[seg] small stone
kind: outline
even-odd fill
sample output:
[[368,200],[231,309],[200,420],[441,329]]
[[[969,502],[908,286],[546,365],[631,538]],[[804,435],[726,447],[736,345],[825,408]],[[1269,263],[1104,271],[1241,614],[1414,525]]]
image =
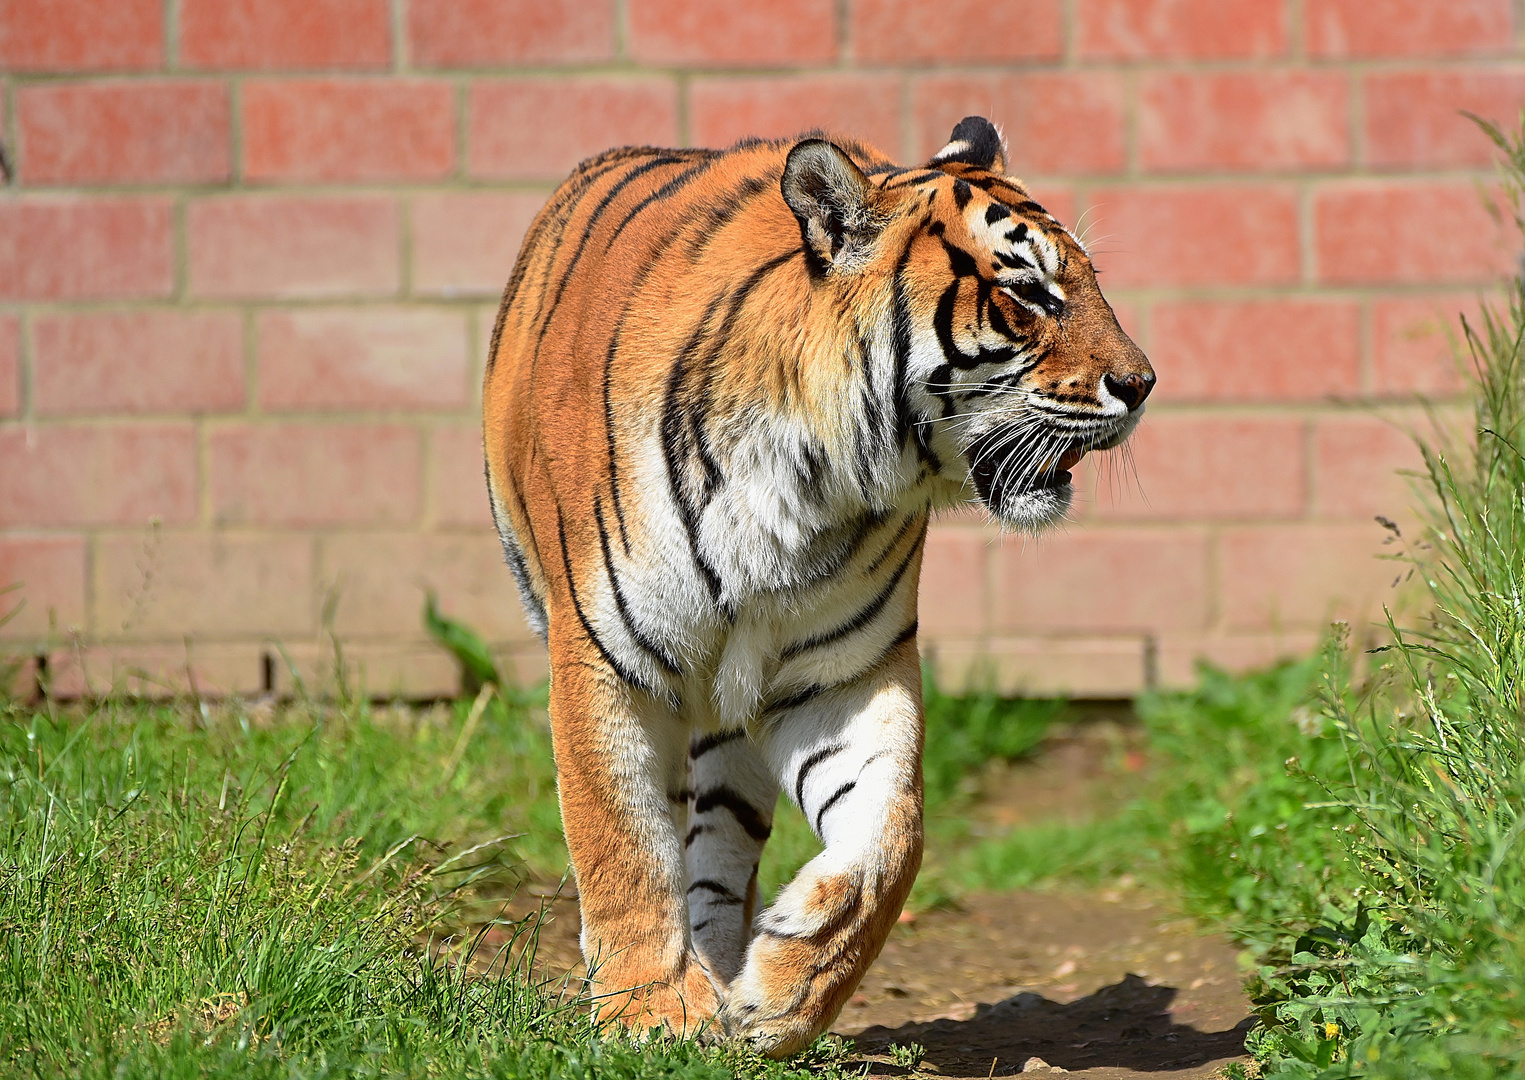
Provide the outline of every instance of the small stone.
[[1039,1057],[1035,1056],[1028,1058],[1023,1064],[1020,1072],[1025,1073],[1043,1071],[1058,1073],[1067,1073],[1068,1070],[1051,1065]]

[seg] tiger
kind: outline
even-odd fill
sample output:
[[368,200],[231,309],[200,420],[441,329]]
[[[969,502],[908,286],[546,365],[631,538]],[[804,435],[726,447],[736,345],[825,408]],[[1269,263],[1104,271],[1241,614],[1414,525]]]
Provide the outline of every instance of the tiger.
[[[549,711],[561,814],[581,911],[581,940],[597,1014],[635,1030],[738,1040],[776,1058],[799,1052],[831,1025],[896,923],[921,862],[923,714],[916,595],[931,512],[974,502],[1005,528],[1032,533],[1063,519],[1073,495],[1072,470],[1085,453],[1117,447],[1137,425],[1156,376],[1103,297],[1087,250],[1007,172],[1003,137],[987,118],[966,117],[925,166],[900,168],[868,144],[815,131],[791,140],[747,139],[725,150],[622,147],[581,162],[531,223],[501,300],[483,383],[484,444],[491,511],[530,624],[549,646]],[[757,873],[781,789],[808,819],[823,849],[760,911]]]

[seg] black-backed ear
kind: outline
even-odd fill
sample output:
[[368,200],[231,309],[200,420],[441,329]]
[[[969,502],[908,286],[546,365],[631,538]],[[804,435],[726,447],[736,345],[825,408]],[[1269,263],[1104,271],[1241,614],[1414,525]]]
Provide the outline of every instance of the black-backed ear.
[[823,272],[831,268],[848,269],[879,231],[869,200],[873,186],[863,172],[838,146],[821,139],[806,139],[795,145],[788,155],[781,180],[783,198],[798,220],[805,249],[814,271]]
[[996,127],[984,117],[969,116],[961,120],[952,131],[949,142],[931,158],[929,164],[934,166],[954,162],[965,163],[991,172],[1004,173],[1006,164],[1001,135]]

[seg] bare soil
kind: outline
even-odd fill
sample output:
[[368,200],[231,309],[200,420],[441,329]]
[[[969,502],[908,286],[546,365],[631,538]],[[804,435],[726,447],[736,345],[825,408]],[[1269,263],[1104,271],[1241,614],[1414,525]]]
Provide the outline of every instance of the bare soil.
[[[1174,915],[1168,902],[1123,881],[1093,892],[1044,891],[965,896],[954,908],[905,915],[832,1030],[855,1042],[857,1054],[874,1075],[919,1074],[969,1078],[1066,1071],[1093,1080],[1151,1077],[1191,1080],[1218,1076],[1226,1063],[1247,1060],[1242,1046],[1252,1020],[1233,946]],[[1036,761],[994,768],[985,775],[973,825],[976,832],[1053,818],[1076,818],[1107,808],[1148,772],[1135,733],[1105,717],[1057,732]],[[549,978],[580,974],[576,899],[534,888],[517,906],[526,913],[543,904],[547,913],[538,940],[536,967]],[[926,1051],[915,1069],[896,1064],[889,1049],[896,1044]],[[479,956],[496,951],[490,934]]]

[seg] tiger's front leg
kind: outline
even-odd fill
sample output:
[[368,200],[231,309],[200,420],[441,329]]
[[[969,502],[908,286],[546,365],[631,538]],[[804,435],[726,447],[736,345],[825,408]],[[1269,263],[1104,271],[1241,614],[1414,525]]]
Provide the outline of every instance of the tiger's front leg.
[[761,750],[775,777],[805,814],[825,846],[756,921],[745,965],[731,984],[721,1019],[727,1030],[775,1057],[797,1052],[827,1029],[880,951],[901,910],[919,868],[922,851],[922,772],[923,714],[918,656],[914,637],[897,645],[876,669],[846,685],[827,691],[761,724]]
[[631,686],[611,671],[593,643],[582,637],[564,637],[554,626],[549,640],[552,674],[549,706],[563,826],[578,886],[582,923],[582,949],[591,972],[596,1014],[602,1019],[616,1019],[639,1034],[657,1026],[681,1035],[693,1035],[712,1022],[721,1004],[721,993],[689,945],[683,852],[675,821],[686,815],[687,730],[664,702]]

